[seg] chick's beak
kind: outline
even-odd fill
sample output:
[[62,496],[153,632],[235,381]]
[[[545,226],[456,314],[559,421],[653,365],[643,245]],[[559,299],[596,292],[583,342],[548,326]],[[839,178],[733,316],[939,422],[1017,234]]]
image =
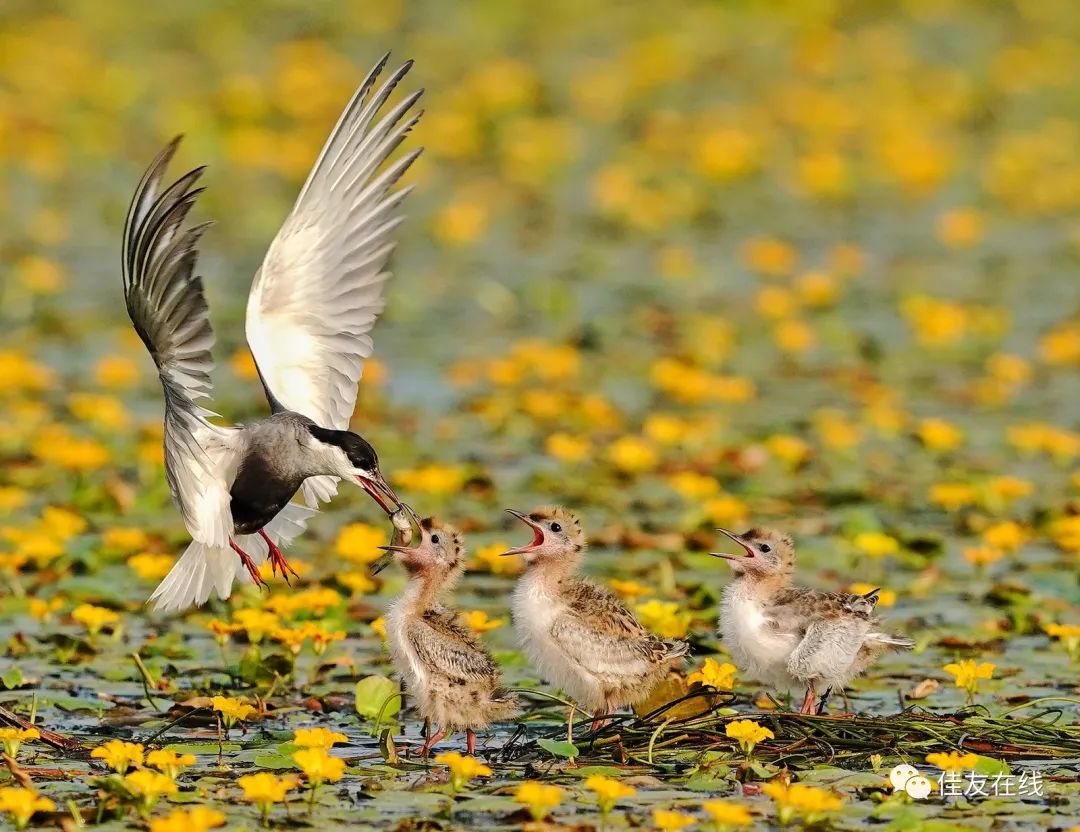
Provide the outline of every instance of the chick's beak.
[[754,550],[738,535],[725,529],[719,528],[716,530],[725,535],[745,550],[746,555],[739,555],[727,553],[711,552],[709,554],[715,557],[730,560],[739,560],[754,557]]
[[526,514],[512,509],[505,509],[508,513],[522,521],[532,529],[534,536],[533,540],[525,546],[514,548],[500,554],[500,556],[506,556],[527,554],[543,544],[544,540],[544,533],[542,528]]
[[409,547],[398,545],[386,545],[377,547],[385,553],[370,565],[369,570],[372,575],[377,575],[387,567],[393,560],[395,553],[408,554],[410,550]]

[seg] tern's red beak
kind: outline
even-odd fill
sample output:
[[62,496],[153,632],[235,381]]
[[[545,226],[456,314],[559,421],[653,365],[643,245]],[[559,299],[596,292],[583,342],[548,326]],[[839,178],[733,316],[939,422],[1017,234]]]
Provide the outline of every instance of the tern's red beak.
[[717,531],[725,535],[744,549],[746,553],[745,555],[739,555],[727,553],[710,552],[709,554],[715,557],[731,560],[738,560],[752,558],[756,555],[754,551],[739,535],[718,527]]
[[391,487],[377,470],[370,477],[362,475],[356,477],[358,483],[381,508],[388,516],[401,508],[402,504]]
[[512,509],[507,509],[506,511],[526,524],[532,529],[534,536],[533,540],[528,545],[512,549],[502,553],[501,556],[522,555],[533,551],[544,543],[544,533],[542,528],[526,514]]

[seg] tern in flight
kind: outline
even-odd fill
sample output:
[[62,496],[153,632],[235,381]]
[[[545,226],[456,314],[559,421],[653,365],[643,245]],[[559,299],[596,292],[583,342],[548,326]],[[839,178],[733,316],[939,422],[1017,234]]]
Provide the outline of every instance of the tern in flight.
[[[154,160],[137,187],[125,224],[123,238],[123,287],[129,316],[157,366],[165,398],[164,452],[167,482],[193,541],[149,599],[159,611],[175,611],[206,602],[212,593],[227,599],[235,577],[263,584],[257,566],[269,557],[274,574],[292,571],[279,549],[300,533],[320,502],[335,495],[339,478],[359,484],[389,516],[403,506],[381,473],[376,452],[364,438],[348,430],[364,361],[372,352],[371,330],[382,308],[395,230],[403,219],[398,209],[412,187],[393,189],[420,152],[418,148],[385,164],[421,117],[413,108],[423,91],[416,91],[382,113],[390,94],[413,65],[409,60],[377,87],[387,55],[369,73],[342,113],[254,278],[247,303],[246,335],[272,415],[251,423],[227,427],[208,421],[215,414],[198,404],[210,396],[213,336],[201,279],[195,273],[198,240],[208,224],[185,227],[185,221],[202,189],[194,187],[204,168],[197,168],[164,187],[165,170],[180,141],[176,138]],[[307,507],[291,501],[302,486]]]

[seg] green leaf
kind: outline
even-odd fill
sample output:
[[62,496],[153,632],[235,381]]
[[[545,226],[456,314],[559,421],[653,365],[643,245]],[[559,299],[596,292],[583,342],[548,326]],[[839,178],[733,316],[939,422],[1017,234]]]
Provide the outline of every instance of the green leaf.
[[358,715],[366,719],[374,721],[380,718],[380,712],[382,721],[387,721],[399,712],[401,703],[400,691],[397,684],[387,677],[379,675],[372,675],[360,680],[356,685],[355,692],[355,709]]
[[538,745],[554,755],[571,759],[576,758],[580,753],[576,745],[570,742],[564,740],[560,741],[548,739],[538,739]]
[[999,774],[1010,774],[1011,771],[1006,761],[978,755],[978,761],[974,768],[975,773],[992,776]]
[[23,674],[19,667],[12,667],[0,676],[0,681],[6,689],[13,690],[22,686],[25,682]]

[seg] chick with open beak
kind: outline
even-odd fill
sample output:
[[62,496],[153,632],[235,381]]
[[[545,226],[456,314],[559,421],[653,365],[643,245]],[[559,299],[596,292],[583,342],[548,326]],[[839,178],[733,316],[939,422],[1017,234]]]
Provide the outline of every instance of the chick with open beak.
[[424,757],[449,732],[465,729],[468,753],[475,753],[476,730],[487,728],[493,721],[510,718],[518,712],[517,699],[503,688],[500,673],[489,652],[454,610],[440,601],[464,571],[466,553],[460,533],[450,525],[428,517],[417,524],[415,545],[398,542],[382,547],[388,553],[373,566],[374,572],[396,559],[409,575],[404,593],[394,601],[386,615],[386,633],[394,666],[430,727],[429,735],[419,753]]
[[524,557],[527,567],[514,592],[512,607],[514,625],[524,650],[544,678],[564,689],[583,707],[600,716],[645,699],[669,671],[672,661],[682,658],[689,649],[685,642],[664,640],[648,632],[616,596],[607,589],[576,574],[585,550],[585,536],[578,518],[563,507],[543,507],[528,514],[508,510],[533,532],[532,542],[504,553]]
[[[874,612],[878,589],[864,595],[841,592],[830,592],[794,586],[795,548],[791,537],[771,529],[752,529],[740,535],[720,528],[720,532],[742,549],[740,554],[710,553],[728,561],[735,577],[724,589],[720,606],[720,635],[738,667],[751,677],[783,689],[805,687],[801,713],[823,713],[830,691],[853,680],[884,652],[911,649],[915,643],[903,636],[881,631]],[[823,691],[820,703],[814,700]]]

